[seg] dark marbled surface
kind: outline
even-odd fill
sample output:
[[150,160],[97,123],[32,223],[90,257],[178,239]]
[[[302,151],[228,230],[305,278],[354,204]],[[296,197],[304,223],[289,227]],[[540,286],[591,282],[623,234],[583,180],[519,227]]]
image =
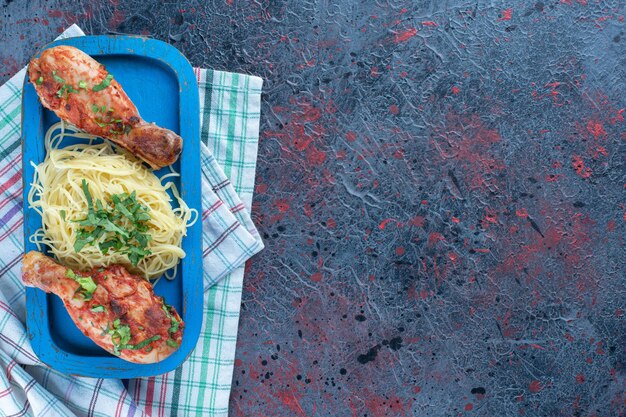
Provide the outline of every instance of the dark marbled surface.
[[169,42],[182,50],[194,65],[257,74],[265,79],[258,172],[253,214],[268,248],[250,262],[247,271],[231,404],[231,415],[330,416],[621,416],[626,413],[625,236],[626,61],[625,2],[604,0],[355,2],[349,1],[116,1],[4,0],[0,2],[0,82],[21,68],[35,51],[71,23],[78,22],[86,32],[146,34]]

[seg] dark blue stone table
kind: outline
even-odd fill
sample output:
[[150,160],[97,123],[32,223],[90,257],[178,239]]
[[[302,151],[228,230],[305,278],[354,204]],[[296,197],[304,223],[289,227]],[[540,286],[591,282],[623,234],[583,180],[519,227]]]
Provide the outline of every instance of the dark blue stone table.
[[257,183],[253,214],[268,248],[248,264],[231,403],[232,416],[620,416],[625,414],[626,306],[625,237],[626,65],[625,2],[620,0],[476,1],[355,2],[351,1],[116,1],[0,0],[0,82],[23,66],[37,49],[74,21],[91,34],[116,33],[146,34],[169,42],[183,51],[193,65],[256,74],[265,78]]

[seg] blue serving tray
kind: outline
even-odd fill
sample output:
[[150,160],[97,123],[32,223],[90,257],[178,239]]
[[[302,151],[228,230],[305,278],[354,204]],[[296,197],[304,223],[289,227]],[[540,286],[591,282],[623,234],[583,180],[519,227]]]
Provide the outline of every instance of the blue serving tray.
[[[45,46],[42,50],[61,45],[70,45],[82,50],[106,66],[134,103],[144,119],[176,132],[183,138],[182,154],[173,167],[181,176],[174,180],[188,206],[201,212],[199,121],[199,103],[197,82],[191,65],[177,49],[163,42],[142,37],[120,36],[84,36],[56,41]],[[176,279],[169,281],[162,278],[155,287],[155,293],[164,297],[167,303],[174,306],[185,322],[182,344],[176,352],[162,362],[151,364],[133,364],[110,354],[83,335],[75,325],[58,297],[33,288],[26,287],[27,327],[34,351],[43,362],[61,372],[83,376],[106,378],[131,378],[157,375],[173,370],[181,364],[195,347],[200,332],[202,320],[203,296],[201,221],[197,221],[188,231],[182,243],[186,256],[178,266]],[[45,159],[44,136],[50,126],[59,121],[55,114],[42,107],[34,88],[28,81],[28,75],[24,84],[22,113],[25,252],[38,249],[28,238],[41,226],[41,217],[36,211],[28,207],[27,198],[33,179],[34,169],[30,162],[38,164]],[[156,172],[157,177],[166,172],[165,168]]]

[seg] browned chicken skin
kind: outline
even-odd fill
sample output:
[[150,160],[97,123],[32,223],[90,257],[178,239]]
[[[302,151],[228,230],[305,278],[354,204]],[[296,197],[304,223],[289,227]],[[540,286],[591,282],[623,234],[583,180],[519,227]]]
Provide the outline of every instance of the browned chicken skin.
[[176,161],[182,148],[182,138],[173,132],[142,120],[135,106],[123,90],[119,83],[106,71],[105,67],[79,49],[68,46],[58,46],[43,51],[38,59],[32,59],[28,66],[29,79],[34,86],[44,106],[53,111],[62,119],[89,133],[108,139],[125,148],[156,169],[169,165]]
[[101,347],[127,361],[138,363],[152,363],[162,361],[178,349],[182,340],[184,324],[181,318],[173,307],[165,305],[162,298],[154,295],[153,288],[149,282],[137,276],[129,274],[124,267],[117,265],[106,268],[96,268],[89,274],[77,273],[57,263],[50,258],[38,252],[32,251],[25,255],[22,270],[22,279],[25,285],[38,288],[50,293],[54,293],[62,299],[69,314],[79,329]]

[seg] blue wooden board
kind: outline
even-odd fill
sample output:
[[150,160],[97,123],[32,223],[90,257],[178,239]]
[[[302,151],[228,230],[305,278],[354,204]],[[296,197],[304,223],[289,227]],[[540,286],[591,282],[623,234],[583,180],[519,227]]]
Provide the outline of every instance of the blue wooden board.
[[[193,70],[186,58],[175,48],[163,42],[141,37],[117,36],[87,36],[55,41],[42,49],[62,45],[69,45],[79,48],[103,64],[121,85],[146,121],[155,123],[179,134],[183,139],[183,152],[173,168],[181,175],[175,182],[188,206],[201,212],[201,202],[199,134],[199,108],[198,89]],[[201,221],[197,221],[188,231],[182,245],[187,256],[179,263],[175,280],[160,279],[154,291],[176,308],[185,322],[185,329],[181,346],[175,353],[162,362],[144,365],[131,363],[109,354],[81,333],[75,325],[58,297],[33,288],[26,289],[28,331],[34,351],[43,362],[64,373],[103,378],[130,378],[155,375],[173,370],[184,361],[196,344],[201,329],[203,296]],[[22,113],[25,252],[38,249],[28,239],[41,225],[41,218],[37,212],[27,207],[27,196],[30,190],[34,172],[31,162],[38,164],[45,159],[44,136],[49,127],[59,120],[54,113],[43,108],[34,89],[27,78],[24,85]],[[160,176],[169,169],[165,168],[155,173]]]

